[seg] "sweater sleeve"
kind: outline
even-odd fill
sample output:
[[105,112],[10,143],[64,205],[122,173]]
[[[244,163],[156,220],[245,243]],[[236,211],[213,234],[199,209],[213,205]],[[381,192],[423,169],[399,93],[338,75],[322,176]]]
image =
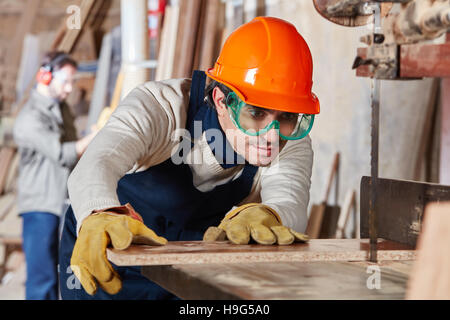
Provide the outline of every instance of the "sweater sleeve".
[[81,225],[82,221],[95,210],[99,210],[120,205],[116,191],[118,182],[123,176],[131,170],[135,170],[142,165],[151,166],[162,162],[169,158],[173,148],[178,142],[172,139],[172,134],[177,128],[184,127],[189,96],[190,81],[186,79],[176,79],[163,82],[149,82],[132,90],[119,105],[109,120],[92,141],[71,174],[68,181],[68,191],[74,213],[77,220],[77,233]]

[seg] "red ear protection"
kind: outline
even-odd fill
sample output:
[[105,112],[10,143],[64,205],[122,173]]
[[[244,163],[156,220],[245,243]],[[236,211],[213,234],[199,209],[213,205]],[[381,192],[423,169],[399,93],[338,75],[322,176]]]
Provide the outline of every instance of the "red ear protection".
[[37,82],[48,86],[52,80],[52,76],[53,68],[65,59],[69,57],[66,53],[62,53],[53,58],[53,60],[48,63],[43,65],[39,70],[36,76]]
[[52,72],[48,69],[50,68],[42,67],[41,67],[38,72],[36,78],[38,83],[41,83],[48,86],[50,83],[52,79]]

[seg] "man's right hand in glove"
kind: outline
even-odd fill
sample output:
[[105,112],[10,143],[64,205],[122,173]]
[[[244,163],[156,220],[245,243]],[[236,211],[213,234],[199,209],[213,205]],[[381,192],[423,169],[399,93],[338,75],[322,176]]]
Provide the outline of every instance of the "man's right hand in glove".
[[110,208],[104,211],[94,213],[85,219],[82,224],[74,248],[71,259],[71,267],[74,273],[81,283],[86,292],[91,295],[95,294],[97,290],[97,284],[106,292],[110,294],[116,294],[122,289],[122,283],[118,274],[107,260],[106,249],[111,243],[115,249],[122,250],[128,248],[131,243],[135,243],[153,245],[165,245],[168,241],[164,238],[159,236],[153,231],[145,226],[141,216],[135,212],[130,204],[126,204],[125,206]]

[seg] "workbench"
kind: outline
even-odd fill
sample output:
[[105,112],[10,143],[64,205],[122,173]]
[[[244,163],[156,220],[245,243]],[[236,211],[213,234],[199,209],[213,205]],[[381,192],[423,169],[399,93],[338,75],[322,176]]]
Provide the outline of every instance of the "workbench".
[[[404,299],[408,280],[416,254],[412,247],[381,239],[378,240],[378,264],[367,262],[369,243],[368,239],[313,239],[306,243],[298,243],[288,246],[234,245],[226,241],[209,243],[199,241],[177,242],[170,242],[165,246],[133,246],[123,251],[108,248],[108,259],[118,266],[135,265],[142,266],[142,274],[182,299],[281,299],[286,300],[309,299]],[[375,279],[377,272],[379,276],[379,283]]]

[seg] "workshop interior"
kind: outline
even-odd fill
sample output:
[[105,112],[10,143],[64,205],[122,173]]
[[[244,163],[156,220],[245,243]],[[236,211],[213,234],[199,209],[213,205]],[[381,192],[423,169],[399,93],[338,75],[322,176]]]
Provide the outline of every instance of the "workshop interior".
[[143,300],[450,300],[450,65],[450,0],[0,0],[0,300],[138,299]]

